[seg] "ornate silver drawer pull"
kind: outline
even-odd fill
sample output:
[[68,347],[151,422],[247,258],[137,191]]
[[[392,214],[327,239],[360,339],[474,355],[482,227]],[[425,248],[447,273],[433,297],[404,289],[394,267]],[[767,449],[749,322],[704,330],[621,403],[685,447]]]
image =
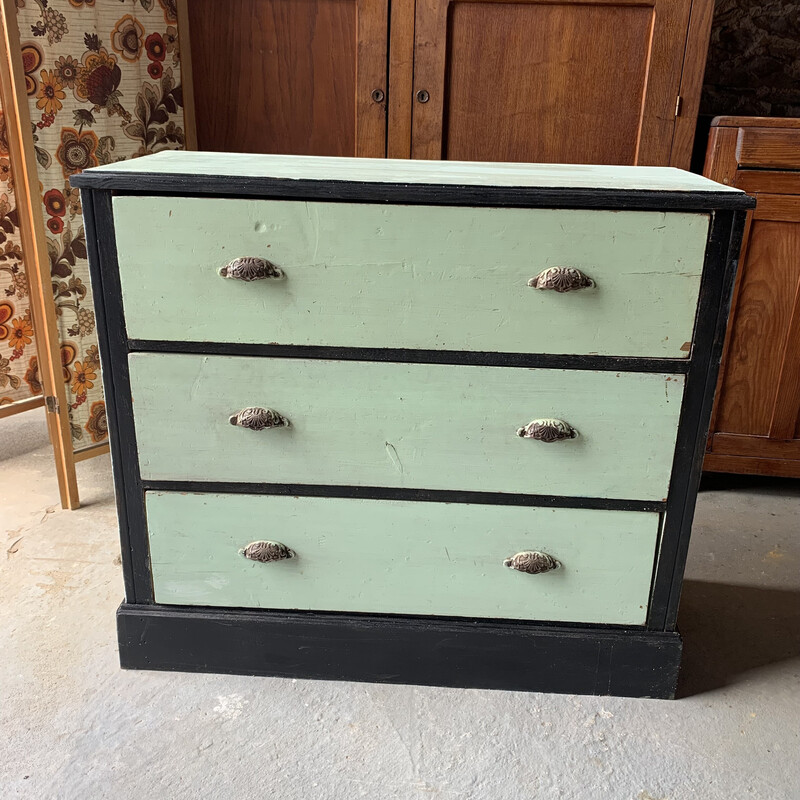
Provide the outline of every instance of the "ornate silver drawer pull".
[[229,417],[230,424],[236,426],[252,430],[259,431],[266,429],[282,427],[288,427],[290,424],[289,420],[273,409],[269,409],[258,407],[248,407]]
[[552,418],[535,419],[523,427],[517,430],[517,435],[522,438],[526,438],[549,443],[576,438],[579,434],[573,427],[563,420]]
[[569,267],[552,267],[542,271],[535,277],[528,280],[528,286],[542,290],[551,290],[561,293],[595,286],[594,281],[577,268]]
[[557,569],[562,566],[560,562],[551,556],[545,553],[537,551],[523,551],[503,561],[503,565],[511,569],[529,574],[539,574]]
[[296,553],[285,545],[280,542],[268,541],[258,541],[250,543],[244,548],[239,550],[239,554],[250,560],[265,563],[288,559],[296,557]]
[[286,276],[284,271],[268,260],[256,257],[243,257],[234,259],[220,269],[218,274],[222,277],[247,282],[268,279],[280,279]]

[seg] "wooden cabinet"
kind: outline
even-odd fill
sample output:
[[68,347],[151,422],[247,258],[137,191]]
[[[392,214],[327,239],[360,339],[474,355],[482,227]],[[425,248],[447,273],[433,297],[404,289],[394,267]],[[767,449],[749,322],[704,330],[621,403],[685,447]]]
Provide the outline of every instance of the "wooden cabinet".
[[473,0],[418,0],[416,11],[414,75],[415,90],[429,92],[430,100],[414,106],[411,154],[416,158],[612,164],[668,164],[691,0],[650,0],[646,5],[603,0],[589,4],[527,0],[508,2],[477,2]]
[[748,217],[708,447],[704,468],[713,471],[800,477],[800,119],[717,118],[712,125],[705,170],[706,175],[755,195],[757,205]]
[[180,22],[183,42],[190,42],[197,143],[200,150],[380,157],[385,156],[387,63],[388,0],[190,0],[181,6]]
[[688,166],[711,21],[712,0],[392,0],[358,0],[189,0],[182,15],[183,41],[190,42],[199,149],[209,150],[467,160]]

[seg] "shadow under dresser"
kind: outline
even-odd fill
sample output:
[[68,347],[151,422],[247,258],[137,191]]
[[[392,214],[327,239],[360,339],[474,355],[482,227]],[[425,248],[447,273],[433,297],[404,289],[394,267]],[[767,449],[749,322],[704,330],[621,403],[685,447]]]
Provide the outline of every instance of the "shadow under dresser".
[[752,201],[740,191],[671,168],[493,164],[168,152],[85,171],[71,181],[81,189],[98,319],[127,596],[117,615],[122,667],[653,697],[673,697],[682,647],[675,620],[744,214]]

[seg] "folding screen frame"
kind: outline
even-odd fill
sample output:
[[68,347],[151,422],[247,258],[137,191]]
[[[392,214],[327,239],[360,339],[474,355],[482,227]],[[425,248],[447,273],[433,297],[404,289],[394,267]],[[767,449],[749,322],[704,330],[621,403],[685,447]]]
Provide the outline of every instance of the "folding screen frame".
[[55,304],[52,292],[49,255],[47,249],[44,222],[38,190],[39,184],[32,134],[32,126],[25,84],[15,0],[0,0],[0,33],[3,51],[0,61],[0,94],[8,131],[10,161],[15,180],[15,191],[20,227],[20,233],[31,302],[31,310],[36,337],[39,372],[43,390],[43,396],[18,402],[4,408],[1,417],[41,406],[45,407],[49,435],[53,448],[61,504],[64,509],[78,509],[80,505],[75,466],[76,462],[109,452],[108,442],[103,442],[76,454],[73,448],[66,391],[63,375]]

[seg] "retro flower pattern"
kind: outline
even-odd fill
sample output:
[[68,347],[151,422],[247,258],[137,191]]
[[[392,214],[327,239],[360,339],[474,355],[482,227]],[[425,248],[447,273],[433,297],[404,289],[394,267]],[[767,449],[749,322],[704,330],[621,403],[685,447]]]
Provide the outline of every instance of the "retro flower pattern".
[[36,107],[43,110],[44,114],[53,115],[60,110],[63,106],[62,102],[66,96],[62,86],[57,77],[55,71],[41,70],[41,79],[37,96],[37,100]]
[[7,157],[0,157],[0,182],[9,190],[13,191],[13,178],[10,161]]
[[84,53],[81,62],[81,67],[76,80],[75,93],[79,100],[87,101],[93,105],[92,112],[106,110],[109,116],[117,114],[129,120],[130,116],[119,101],[122,94],[119,90],[122,74],[115,55],[108,53],[105,48],[99,46],[99,41],[92,40],[92,47],[98,47]]
[[0,153],[8,154],[9,149],[8,133],[5,120],[5,116],[1,106],[0,108]]
[[74,371],[72,385],[72,390],[74,394],[80,402],[85,402],[86,396],[89,390],[93,388],[97,375],[92,368],[92,365],[76,361],[74,365]]
[[12,320],[9,328],[8,343],[9,347],[13,349],[15,357],[19,358],[22,354],[26,345],[31,344],[33,339],[33,329],[28,312],[24,316],[18,317]]
[[36,95],[38,90],[38,71],[43,62],[43,54],[41,49],[35,42],[22,46],[21,51],[23,69],[25,77],[26,92],[28,96]]
[[49,215],[63,217],[66,212],[66,203],[63,193],[57,189],[52,189],[43,194],[43,202],[46,210]]
[[71,175],[91,167],[98,165],[97,151],[99,144],[98,137],[94,131],[79,131],[70,127],[66,127],[61,130],[59,145],[56,150],[56,157],[62,168],[63,175],[66,179]]
[[10,320],[14,313],[14,306],[7,302],[0,303],[0,341],[8,338],[12,329],[6,323]]
[[0,108],[0,405],[10,404],[41,393],[41,387],[31,386],[24,378],[30,357],[35,358],[35,337],[31,322],[29,292],[19,233],[19,221],[16,207],[8,148],[8,141],[4,114]]
[[[185,144],[176,0],[28,0],[17,9],[26,84],[32,120],[54,296],[62,341],[61,353],[76,451],[107,438],[96,328],[88,271],[86,245],[79,191],[70,187],[69,178],[84,169],[167,149],[181,149]],[[31,344],[24,344],[23,355],[9,366],[21,365],[16,373],[22,388],[31,392],[40,385],[38,363]],[[6,324],[24,318],[24,309],[15,307]],[[15,351],[0,341],[0,357],[9,358]],[[0,395],[5,392],[0,372]]]
[[145,49],[150,60],[161,62],[165,60],[166,54],[166,49],[164,40],[160,33],[152,33],[145,41]]
[[101,402],[97,402],[92,404],[88,421],[85,427],[89,434],[93,443],[102,441],[108,436],[108,430],[105,403]]
[[137,61],[140,57],[142,52],[144,29],[140,22],[130,14],[125,14],[116,24],[112,32],[111,40],[113,50],[125,60],[131,62]]
[[30,389],[31,393],[35,395],[42,393],[43,389],[40,379],[38,369],[38,356],[32,356],[29,361],[28,367],[23,376],[24,379]]
[[73,90],[80,71],[80,64],[77,60],[70,56],[58,58],[55,62],[54,72],[56,77],[63,86]]

